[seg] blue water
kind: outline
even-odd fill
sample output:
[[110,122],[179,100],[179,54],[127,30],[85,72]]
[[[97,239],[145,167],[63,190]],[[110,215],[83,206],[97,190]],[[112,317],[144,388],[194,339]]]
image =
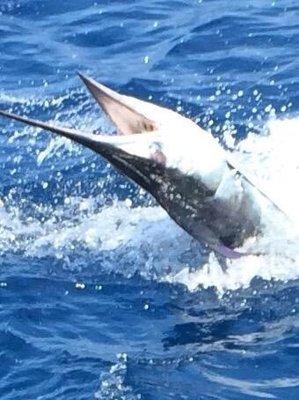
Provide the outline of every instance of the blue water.
[[[202,266],[201,248],[155,207],[149,197],[114,171],[101,159],[87,150],[48,134],[0,119],[0,184],[0,398],[4,400],[70,399],[157,400],[295,399],[299,398],[299,297],[298,264],[290,269],[283,257],[275,267],[265,260],[265,276],[253,273],[249,280],[245,277],[253,265],[249,262],[238,280],[225,285],[208,283],[191,288],[179,279],[171,279],[188,265],[195,274]],[[109,1],[67,0],[58,2],[47,0],[11,0],[0,3],[0,107],[47,120],[58,120],[65,125],[100,131],[112,130],[109,123],[95,105],[76,76],[77,70],[88,74],[117,90],[173,108],[193,118],[221,139],[225,129],[233,130],[238,141],[251,131],[262,132],[269,119],[297,120],[299,108],[299,6],[296,0]]]

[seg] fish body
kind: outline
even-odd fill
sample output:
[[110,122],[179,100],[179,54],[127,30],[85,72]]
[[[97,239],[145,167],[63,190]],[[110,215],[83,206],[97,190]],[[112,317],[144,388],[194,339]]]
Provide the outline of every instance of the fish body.
[[80,131],[70,128],[64,128],[13,114],[5,111],[0,111],[1,115],[44,129],[68,138],[89,148],[102,156],[118,170],[152,195],[176,223],[193,237],[220,255],[229,258],[237,258],[244,255],[233,249],[242,244],[245,239],[258,233],[261,228],[261,211],[258,199],[262,196],[266,197],[271,204],[280,211],[264,192],[256,187],[253,182],[232,163],[228,154],[211,134],[202,129],[191,120],[169,109],[129,96],[122,95],[90,78],[79,75],[93,96],[117,128],[117,135],[97,135]]

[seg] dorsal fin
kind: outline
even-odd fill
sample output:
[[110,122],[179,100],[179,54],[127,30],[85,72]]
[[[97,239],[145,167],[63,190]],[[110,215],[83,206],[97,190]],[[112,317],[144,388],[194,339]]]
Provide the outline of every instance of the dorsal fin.
[[155,130],[155,123],[132,108],[132,106],[128,105],[126,101],[126,97],[108,88],[92,79],[86,77],[79,73],[80,77],[97,102],[109,117],[119,130],[119,133],[124,135],[148,132]]

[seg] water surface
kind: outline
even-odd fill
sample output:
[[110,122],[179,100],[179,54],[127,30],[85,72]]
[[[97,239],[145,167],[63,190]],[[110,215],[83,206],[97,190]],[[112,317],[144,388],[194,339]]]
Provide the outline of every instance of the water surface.
[[112,127],[81,85],[76,72],[86,73],[117,90],[170,107],[194,119],[233,151],[234,156],[289,214],[295,222],[290,229],[276,214],[271,214],[265,234],[245,246],[266,251],[266,257],[250,257],[230,263],[227,274],[223,274],[215,258],[206,259],[200,246],[178,228],[152,200],[93,153],[69,142],[24,126],[1,120],[0,151],[0,250],[1,260],[0,291],[0,398],[7,400],[55,399],[198,400],[296,399],[299,395],[298,352],[299,325],[298,314],[299,305],[298,214],[297,208],[299,105],[299,8],[295,0],[262,0],[230,1],[226,0],[172,1],[107,1],[69,0],[61,2],[22,0],[2,2],[0,6],[0,107],[30,116],[91,130],[111,132]]

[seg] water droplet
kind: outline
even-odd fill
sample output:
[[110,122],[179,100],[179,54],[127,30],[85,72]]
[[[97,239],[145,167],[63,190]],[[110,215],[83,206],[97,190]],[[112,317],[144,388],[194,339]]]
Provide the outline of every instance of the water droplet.
[[271,111],[272,107],[272,105],[270,104],[265,107],[265,112],[268,113]]
[[84,287],[86,287],[84,283],[77,282],[75,285],[76,290],[77,289],[81,289],[82,290],[86,288]]

